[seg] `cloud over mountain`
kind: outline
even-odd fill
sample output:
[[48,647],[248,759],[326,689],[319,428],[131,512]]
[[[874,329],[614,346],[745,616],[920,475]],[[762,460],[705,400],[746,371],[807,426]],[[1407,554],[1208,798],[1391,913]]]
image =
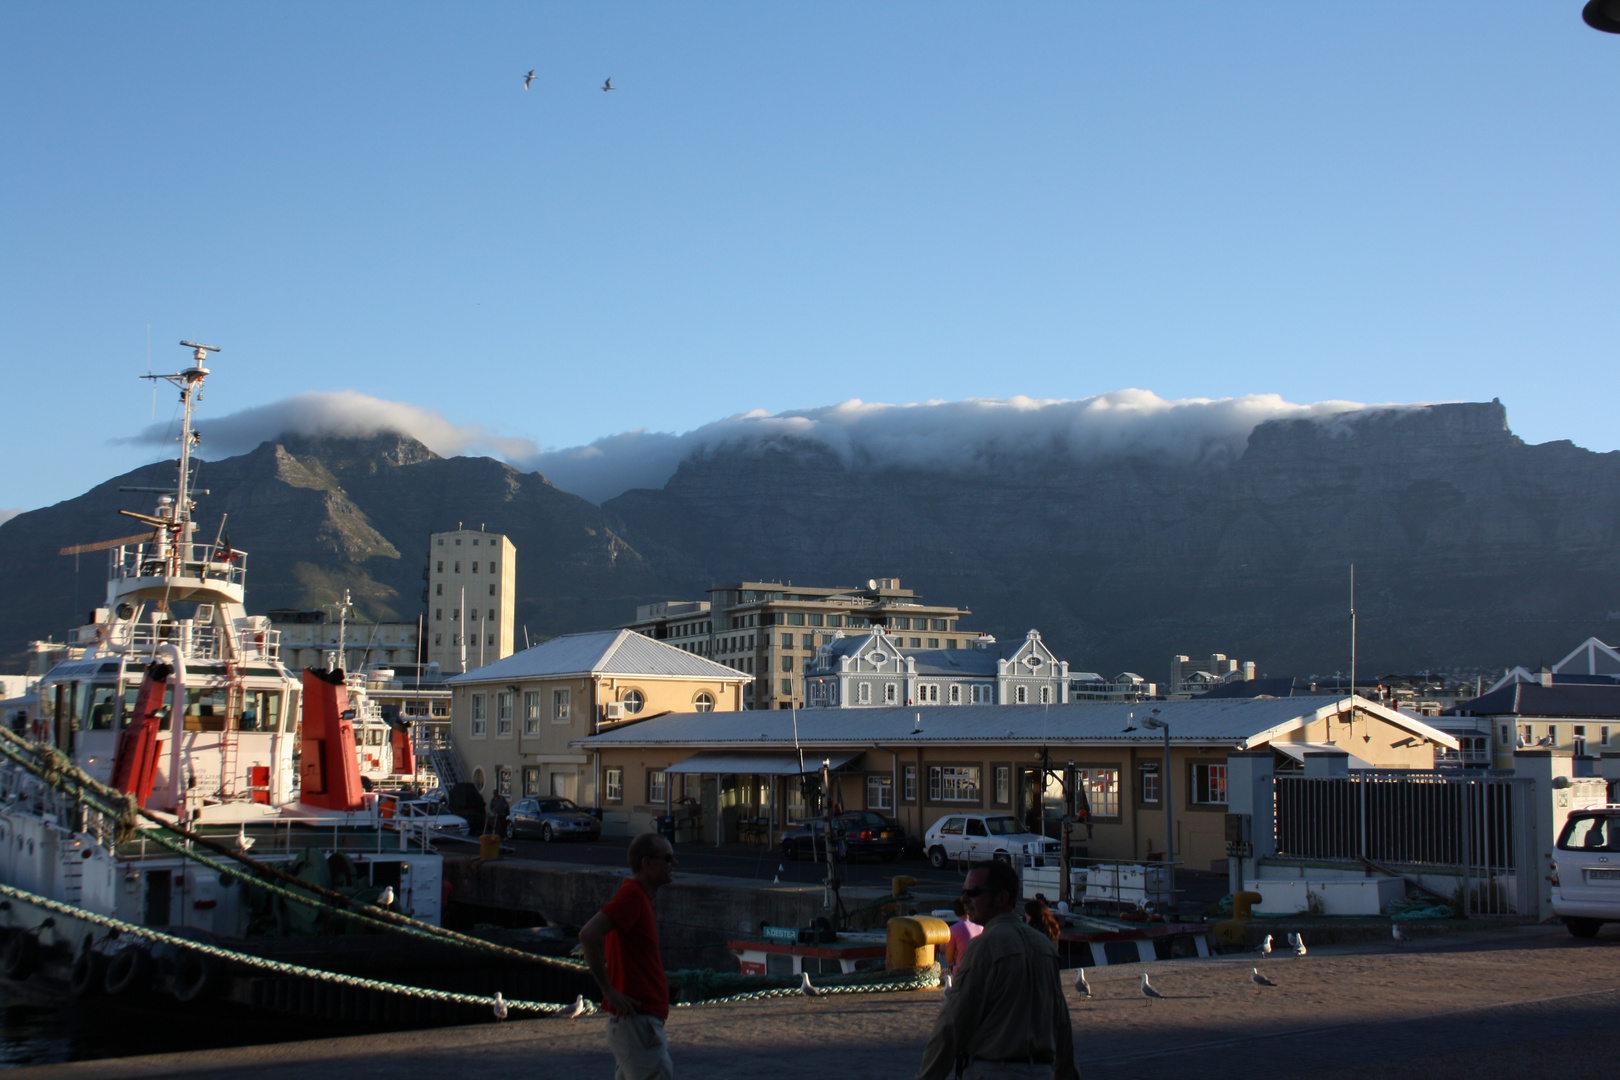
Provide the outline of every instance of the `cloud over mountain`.
[[[835,405],[776,413],[757,410],[721,419],[684,433],[636,430],[605,436],[582,447],[542,450],[530,440],[498,435],[477,424],[455,424],[435,410],[352,392],[307,393],[199,423],[209,457],[240,453],[283,434],[363,436],[394,430],[413,436],[441,455],[487,454],[547,475],[558,487],[599,502],[636,487],[661,487],[684,459],[728,447],[787,439],[819,442],[847,462],[976,469],[1009,456],[1055,453],[1080,460],[1112,456],[1161,456],[1186,463],[1240,454],[1249,435],[1260,422],[1283,419],[1314,419],[1327,422],[1371,407],[1347,400],[1295,405],[1274,394],[1168,400],[1146,390],[1128,389],[1081,399],[975,399],[894,405],[851,400]],[[173,438],[171,426],[154,425],[129,441],[157,445]]]

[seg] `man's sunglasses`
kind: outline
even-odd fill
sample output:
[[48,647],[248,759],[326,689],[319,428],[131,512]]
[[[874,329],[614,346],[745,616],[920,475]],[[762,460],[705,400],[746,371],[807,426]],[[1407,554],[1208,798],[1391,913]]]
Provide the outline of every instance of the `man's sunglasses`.
[[988,894],[990,890],[984,887],[976,887],[972,888],[964,888],[960,895],[965,898],[976,898]]

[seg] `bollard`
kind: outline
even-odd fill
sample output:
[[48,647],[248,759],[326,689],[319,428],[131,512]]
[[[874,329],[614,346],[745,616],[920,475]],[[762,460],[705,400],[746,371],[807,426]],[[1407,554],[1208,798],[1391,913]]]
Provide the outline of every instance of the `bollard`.
[[493,861],[500,857],[501,842],[499,836],[492,834],[482,834],[480,838],[480,860],[485,861]]
[[946,944],[950,937],[950,926],[943,920],[929,916],[896,916],[887,921],[886,956],[886,969],[891,970],[929,966],[935,963],[935,946]]
[[891,897],[898,897],[908,893],[911,887],[917,884],[917,879],[911,876],[903,875],[897,875],[891,879]]
[[1251,909],[1253,905],[1263,902],[1262,894],[1251,891],[1241,891],[1233,895],[1233,918],[1217,923],[1213,932],[1218,944],[1234,947],[1241,947],[1245,942],[1245,923],[1251,919]]

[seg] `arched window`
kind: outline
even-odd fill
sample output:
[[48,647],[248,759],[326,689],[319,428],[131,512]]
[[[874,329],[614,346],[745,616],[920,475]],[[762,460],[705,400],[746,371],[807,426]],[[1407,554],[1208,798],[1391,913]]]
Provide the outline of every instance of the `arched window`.
[[621,699],[625,713],[629,715],[637,714],[644,709],[645,701],[644,695],[638,690],[629,690],[624,693]]
[[483,769],[480,767],[474,769],[473,778],[473,782],[478,792],[483,793],[486,783],[486,777]]
[[709,692],[703,691],[698,693],[694,699],[694,708],[696,712],[705,713],[714,711],[715,699]]

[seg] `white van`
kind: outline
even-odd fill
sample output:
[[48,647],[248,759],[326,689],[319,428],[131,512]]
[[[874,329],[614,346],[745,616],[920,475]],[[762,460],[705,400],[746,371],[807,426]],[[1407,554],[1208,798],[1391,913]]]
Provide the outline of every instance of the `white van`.
[[1557,842],[1553,860],[1552,887],[1552,908],[1574,936],[1593,937],[1604,922],[1620,922],[1620,803],[1574,811],[1570,814]]

